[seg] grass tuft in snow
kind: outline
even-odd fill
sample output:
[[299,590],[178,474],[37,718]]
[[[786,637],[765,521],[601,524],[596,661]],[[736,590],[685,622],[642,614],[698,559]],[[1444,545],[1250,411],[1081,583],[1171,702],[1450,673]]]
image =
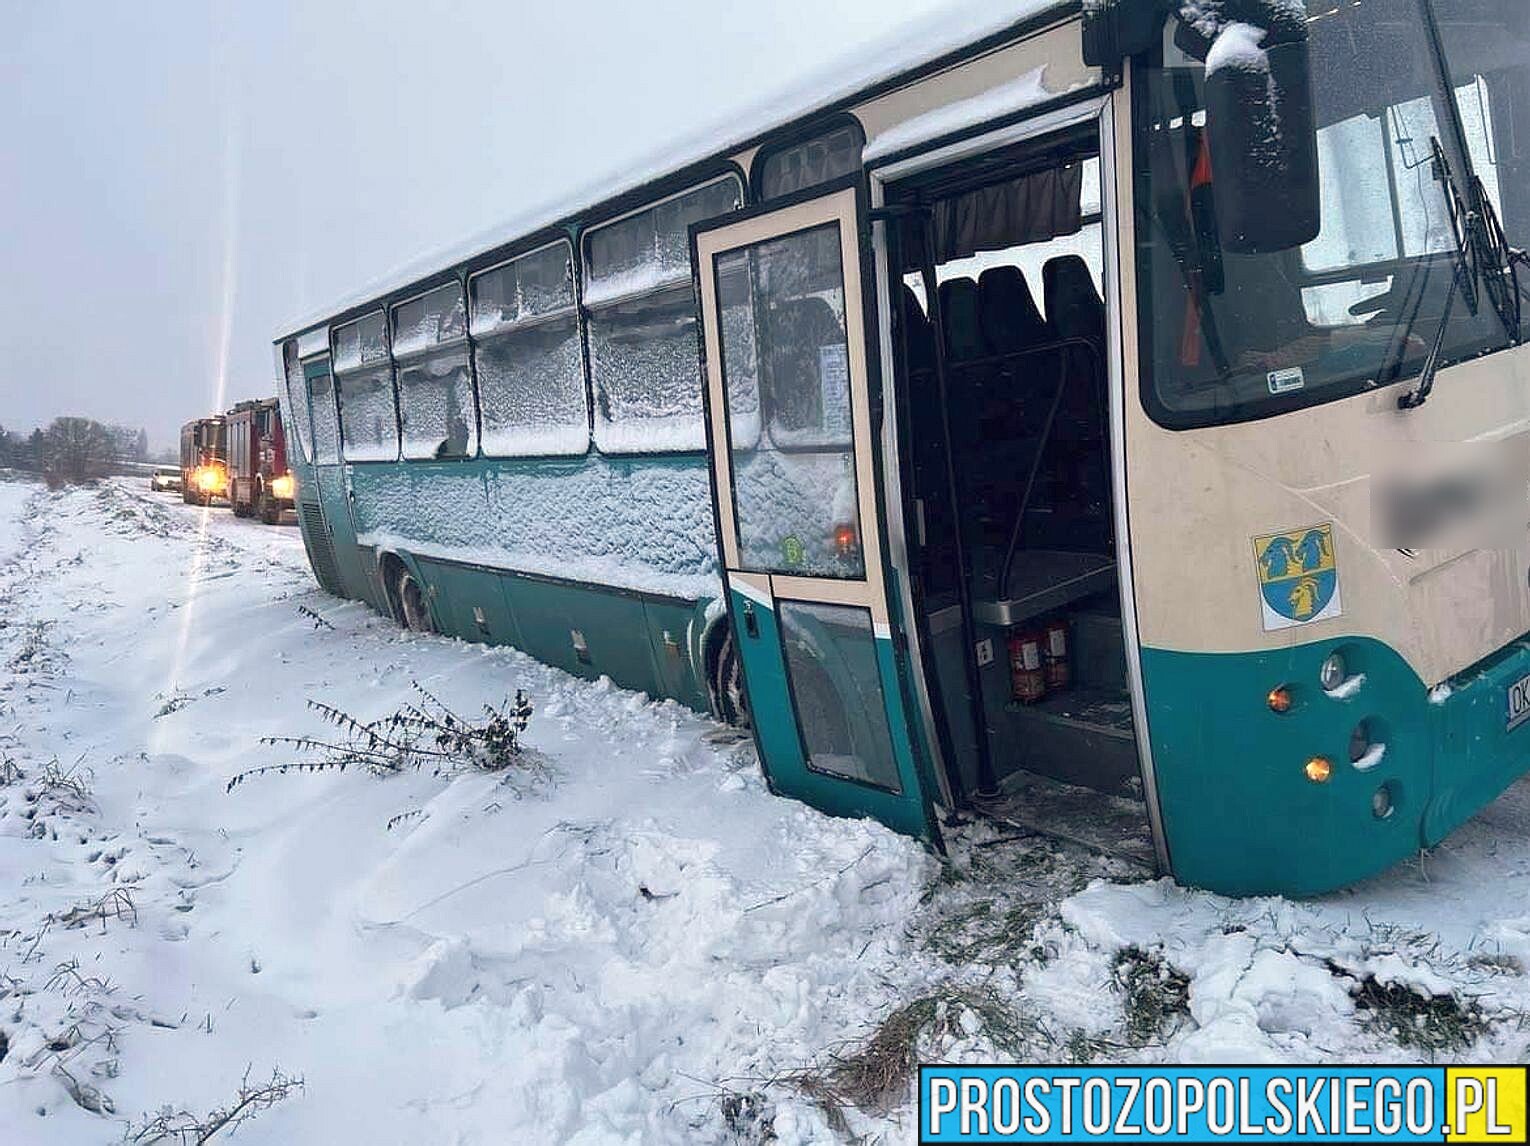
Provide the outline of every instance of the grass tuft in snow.
[[1489,1025],[1475,1000],[1462,1001],[1454,993],[1434,995],[1398,982],[1383,983],[1371,975],[1359,979],[1352,991],[1358,1011],[1368,1027],[1404,1048],[1435,1052],[1465,1050],[1487,1032]]
[[873,1115],[885,1114],[908,1101],[909,1084],[920,1060],[935,1060],[953,1040],[981,1037],[998,1053],[1016,1059],[1024,1052],[1030,1031],[997,993],[984,989],[946,985],[903,1004],[890,1013],[865,1041],[832,1054],[826,1066],[798,1071],[784,1077],[784,1081],[817,1103],[836,1132],[850,1138],[846,1110],[851,1107]]
[[1140,1048],[1167,1038],[1188,1015],[1189,978],[1170,965],[1161,953],[1130,946],[1119,951],[1113,963],[1112,980],[1114,988],[1124,996],[1123,1007],[1126,1039],[1130,1046]]
[[167,1143],[176,1146],[200,1146],[226,1130],[231,1134],[240,1126],[301,1090],[304,1085],[303,1078],[287,1076],[278,1067],[266,1083],[251,1086],[248,1069],[232,1102],[202,1115],[166,1107],[127,1132],[122,1142],[134,1146],[162,1146]]
[[520,742],[533,710],[525,692],[517,691],[514,701],[497,706],[486,705],[476,721],[459,716],[420,685],[411,683],[420,700],[384,717],[365,722],[332,705],[310,699],[308,707],[342,734],[337,742],[313,737],[263,737],[260,743],[295,748],[301,755],[298,761],[249,769],[232,777],[225,788],[230,791],[251,777],[291,771],[343,771],[353,765],[382,776],[430,766],[436,776],[462,771],[500,772],[515,769],[534,772],[543,767],[534,757],[523,754]]

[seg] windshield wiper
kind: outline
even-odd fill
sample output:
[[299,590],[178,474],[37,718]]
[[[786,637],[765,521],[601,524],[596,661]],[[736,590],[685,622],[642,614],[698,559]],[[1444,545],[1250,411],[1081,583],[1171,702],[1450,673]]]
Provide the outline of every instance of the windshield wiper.
[[[1438,328],[1416,387],[1397,398],[1398,408],[1405,410],[1417,409],[1427,401],[1432,391],[1457,297],[1463,296],[1472,315],[1478,312],[1478,273],[1474,257],[1479,249],[1478,230],[1481,218],[1463,202],[1453,175],[1447,154],[1438,136],[1431,136],[1433,175],[1444,191],[1449,211],[1453,249],[1451,253],[1453,274]],[[1403,331],[1398,353],[1403,358],[1411,332],[1411,324]]]

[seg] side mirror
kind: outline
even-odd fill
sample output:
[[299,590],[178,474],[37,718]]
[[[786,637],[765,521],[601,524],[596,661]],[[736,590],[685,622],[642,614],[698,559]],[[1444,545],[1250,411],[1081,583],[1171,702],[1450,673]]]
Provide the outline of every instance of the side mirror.
[[1292,249],[1317,237],[1322,222],[1316,134],[1308,44],[1303,26],[1299,38],[1283,38],[1243,23],[1224,27],[1207,51],[1205,90],[1208,138],[1216,197],[1219,238],[1224,249],[1233,253],[1256,254]]

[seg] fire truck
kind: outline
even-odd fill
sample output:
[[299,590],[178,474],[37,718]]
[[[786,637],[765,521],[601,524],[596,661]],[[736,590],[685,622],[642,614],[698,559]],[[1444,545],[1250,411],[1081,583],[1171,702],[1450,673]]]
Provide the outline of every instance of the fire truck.
[[214,498],[227,496],[228,488],[227,443],[225,418],[221,414],[189,421],[181,429],[182,498],[188,504],[210,505]]
[[288,466],[285,442],[277,398],[240,402],[226,414],[229,465],[228,496],[234,515],[244,517],[257,514],[265,524],[278,524],[283,510],[294,509],[295,482]]

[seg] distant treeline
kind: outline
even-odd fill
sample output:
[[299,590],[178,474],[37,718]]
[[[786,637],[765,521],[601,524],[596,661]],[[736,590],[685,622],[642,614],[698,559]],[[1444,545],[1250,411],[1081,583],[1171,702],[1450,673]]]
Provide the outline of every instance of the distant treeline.
[[45,429],[37,428],[28,435],[15,434],[0,426],[0,467],[40,473],[53,484],[92,480],[115,472],[121,463],[150,461],[148,439],[145,430],[106,424],[80,417],[59,417]]

